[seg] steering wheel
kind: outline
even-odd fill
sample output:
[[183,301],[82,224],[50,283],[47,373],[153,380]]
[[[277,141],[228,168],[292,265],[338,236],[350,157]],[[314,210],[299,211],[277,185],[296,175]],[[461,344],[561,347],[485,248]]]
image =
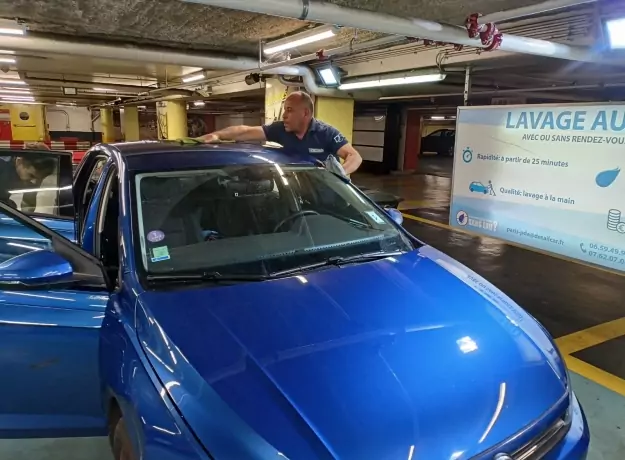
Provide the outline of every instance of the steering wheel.
[[278,223],[274,229],[273,233],[279,232],[277,231],[288,222],[295,219],[308,215],[318,215],[320,214],[316,211],[312,210],[302,210],[288,216]]

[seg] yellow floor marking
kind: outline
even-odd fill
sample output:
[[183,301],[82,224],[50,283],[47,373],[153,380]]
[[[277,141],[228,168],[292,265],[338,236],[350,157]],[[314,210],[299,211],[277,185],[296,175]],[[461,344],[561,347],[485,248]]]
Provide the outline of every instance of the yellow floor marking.
[[561,260],[601,271],[611,274],[625,277],[625,273],[612,270],[607,268],[586,263],[582,261],[552,253],[528,246],[521,244],[496,238],[480,234],[467,230],[459,228],[413,215],[402,213],[405,218],[432,226],[476,237],[482,237],[494,239],[508,245],[516,247]]
[[625,397],[625,380],[596,367],[570,355],[565,355],[564,357],[566,364],[570,371],[574,372],[607,388]]
[[625,335],[625,318],[621,318],[608,322],[561,337],[556,340],[558,347],[563,354],[573,354],[581,350],[595,346],[608,341]]

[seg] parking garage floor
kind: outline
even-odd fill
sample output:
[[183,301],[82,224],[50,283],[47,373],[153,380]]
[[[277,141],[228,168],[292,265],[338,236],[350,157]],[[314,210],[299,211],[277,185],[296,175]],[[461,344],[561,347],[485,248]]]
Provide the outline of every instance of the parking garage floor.
[[[533,251],[497,240],[478,236],[447,226],[451,183],[451,161],[447,159],[426,158],[417,174],[381,176],[356,175],[353,181],[359,185],[383,190],[402,196],[405,200],[400,207],[405,217],[404,224],[409,231],[425,242],[449,254],[496,285],[543,323],[556,339],[572,373],[573,386],[583,405],[591,427],[591,450],[588,460],[622,460],[625,446],[625,359],[622,351],[625,344],[625,315],[623,311],[625,284],[623,276],[575,262]],[[92,439],[0,441],[0,458],[50,460],[111,460],[106,439]]]

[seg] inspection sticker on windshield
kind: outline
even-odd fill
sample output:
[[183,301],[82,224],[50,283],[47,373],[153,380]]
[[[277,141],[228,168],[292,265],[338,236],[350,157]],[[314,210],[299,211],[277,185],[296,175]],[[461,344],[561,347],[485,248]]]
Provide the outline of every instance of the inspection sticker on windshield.
[[147,235],[147,240],[150,242],[154,243],[162,241],[165,237],[165,235],[162,231],[158,230],[153,230],[155,231],[150,231]]
[[151,250],[152,253],[151,262],[158,262],[168,260],[170,259],[169,251],[167,246],[163,246],[159,247],[153,248]]
[[366,211],[366,214],[373,220],[377,223],[380,224],[385,224],[385,221],[374,211]]

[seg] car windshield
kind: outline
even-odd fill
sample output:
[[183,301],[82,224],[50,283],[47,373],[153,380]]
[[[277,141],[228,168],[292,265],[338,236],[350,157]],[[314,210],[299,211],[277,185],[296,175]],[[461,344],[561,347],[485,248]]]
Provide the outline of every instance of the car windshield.
[[137,174],[134,179],[137,204],[137,220],[143,267],[148,274],[213,273],[247,275],[267,275],[319,263],[332,258],[352,258],[364,255],[406,252],[414,249],[412,240],[399,230],[386,213],[377,208],[350,184],[324,169],[316,166],[270,164],[229,165],[209,169]]

